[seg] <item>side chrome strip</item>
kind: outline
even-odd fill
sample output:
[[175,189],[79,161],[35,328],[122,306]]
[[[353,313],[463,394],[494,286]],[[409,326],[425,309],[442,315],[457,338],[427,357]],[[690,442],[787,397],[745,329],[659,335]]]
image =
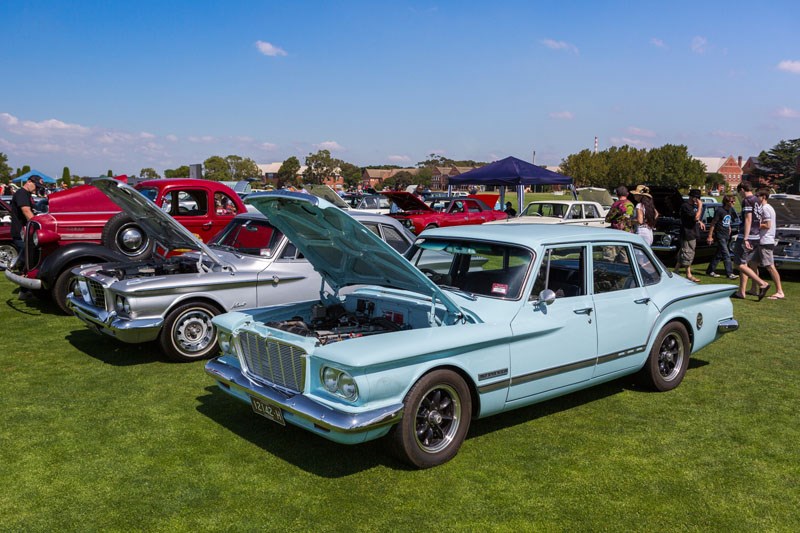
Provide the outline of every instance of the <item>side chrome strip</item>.
[[601,364],[613,361],[620,358],[629,356],[637,354],[643,352],[647,346],[643,345],[632,348],[612,353],[598,357],[597,364]]

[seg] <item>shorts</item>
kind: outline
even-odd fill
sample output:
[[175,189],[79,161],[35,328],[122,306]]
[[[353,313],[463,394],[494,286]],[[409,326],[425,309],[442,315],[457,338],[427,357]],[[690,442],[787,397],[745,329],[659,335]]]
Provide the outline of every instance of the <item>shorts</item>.
[[753,247],[749,250],[744,247],[744,239],[738,239],[735,241],[734,252],[734,260],[736,265],[745,265],[757,258],[758,250],[759,248],[758,241],[752,240],[748,240]]
[[679,266],[691,266],[695,256],[696,244],[696,238],[691,240],[685,240],[681,241],[681,247],[679,252],[678,261]]
[[759,244],[759,252],[760,266],[764,267],[768,267],[774,265],[773,251],[776,245],[772,244]]

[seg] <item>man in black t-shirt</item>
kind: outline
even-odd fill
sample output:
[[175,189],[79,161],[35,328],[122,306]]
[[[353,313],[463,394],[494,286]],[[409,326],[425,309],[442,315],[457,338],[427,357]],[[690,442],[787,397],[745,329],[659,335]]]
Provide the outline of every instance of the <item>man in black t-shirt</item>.
[[44,186],[43,179],[37,175],[31,175],[19,190],[15,192],[10,203],[11,211],[11,237],[14,244],[20,253],[15,264],[11,266],[12,271],[21,263],[24,251],[24,240],[22,235],[27,223],[34,215],[33,211],[32,194],[39,188]]
[[738,278],[738,275],[732,273],[732,264],[729,249],[729,241],[731,234],[731,226],[734,214],[733,209],[733,203],[734,199],[732,195],[725,194],[722,201],[722,206],[717,208],[713,220],[711,221],[709,233],[707,239],[707,243],[711,244],[716,241],[717,249],[715,257],[711,261],[707,269],[706,274],[711,277],[721,277],[715,271],[717,264],[721,261],[725,268],[727,278],[732,280]]
[[699,220],[702,214],[702,208],[701,193],[699,189],[691,189],[689,193],[689,198],[681,206],[679,212],[681,228],[680,229],[680,238],[681,246],[678,255],[678,261],[676,267],[676,272],[680,273],[681,267],[686,267],[686,278],[694,282],[700,282],[697,278],[692,275],[691,266],[695,256],[696,242],[699,231],[705,229],[705,224]]

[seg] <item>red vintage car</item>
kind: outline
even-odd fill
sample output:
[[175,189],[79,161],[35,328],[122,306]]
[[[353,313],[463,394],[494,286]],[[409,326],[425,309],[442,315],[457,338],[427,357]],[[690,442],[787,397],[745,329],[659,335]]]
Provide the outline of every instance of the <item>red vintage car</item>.
[[[37,215],[29,221],[25,231],[25,250],[21,272],[5,271],[6,277],[18,285],[36,291],[39,296],[51,295],[63,312],[71,314],[66,304],[66,295],[70,291],[71,269],[82,264],[143,259],[153,252],[155,243],[138,224],[99,190],[90,184],[50,194],[48,213]],[[235,215],[246,211],[245,205],[231,188],[221,183],[202,179],[159,179],[141,182],[134,187],[203,241],[208,241],[231,221]],[[120,181],[127,181],[126,176],[119,176]]]
[[506,220],[507,214],[502,211],[495,211],[475,195],[451,198],[442,210],[435,210],[421,199],[407,192],[381,192],[386,196],[401,210],[388,215],[399,220],[416,235],[429,228],[479,224],[496,220]]

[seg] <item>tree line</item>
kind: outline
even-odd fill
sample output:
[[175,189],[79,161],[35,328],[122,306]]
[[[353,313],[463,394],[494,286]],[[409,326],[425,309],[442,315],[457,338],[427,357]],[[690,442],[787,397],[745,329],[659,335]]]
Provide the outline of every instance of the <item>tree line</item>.
[[[628,146],[612,147],[596,153],[587,149],[567,156],[561,161],[561,172],[574,178],[576,186],[591,186],[612,189],[621,184],[647,183],[653,185],[672,185],[682,189],[705,186],[709,188],[724,184],[721,174],[707,174],[705,166],[690,155],[686,146],[667,144],[657,148],[639,149]],[[279,186],[323,183],[325,179],[335,175],[341,176],[346,187],[355,187],[360,184],[364,168],[401,169],[399,165],[371,165],[361,167],[332,156],[328,149],[306,155],[304,162],[307,168],[301,176],[297,175],[302,165],[297,157],[291,156],[283,162],[276,176]],[[773,148],[761,152],[758,157],[758,164],[747,179],[768,184],[782,191],[800,192],[800,139],[780,140]],[[221,156],[213,155],[203,162],[203,178],[219,181],[235,181],[261,176],[258,167],[253,159],[236,155]],[[427,158],[415,164],[416,172],[401,171],[384,181],[384,185],[390,187],[404,187],[411,184],[430,185],[433,171],[437,167],[463,166],[468,167],[479,166],[486,163],[470,160],[456,160],[430,153]],[[12,179],[29,171],[30,167],[26,165],[14,171],[8,164],[8,157],[0,151],[0,182],[7,183]],[[183,165],[173,169],[165,169],[164,178],[190,177],[189,166]],[[82,182],[82,177],[71,174],[68,167],[64,167],[60,181],[71,185]],[[156,179],[161,177],[155,169],[148,167],[140,170],[137,176],[147,179]],[[108,169],[107,176],[116,175]]]

